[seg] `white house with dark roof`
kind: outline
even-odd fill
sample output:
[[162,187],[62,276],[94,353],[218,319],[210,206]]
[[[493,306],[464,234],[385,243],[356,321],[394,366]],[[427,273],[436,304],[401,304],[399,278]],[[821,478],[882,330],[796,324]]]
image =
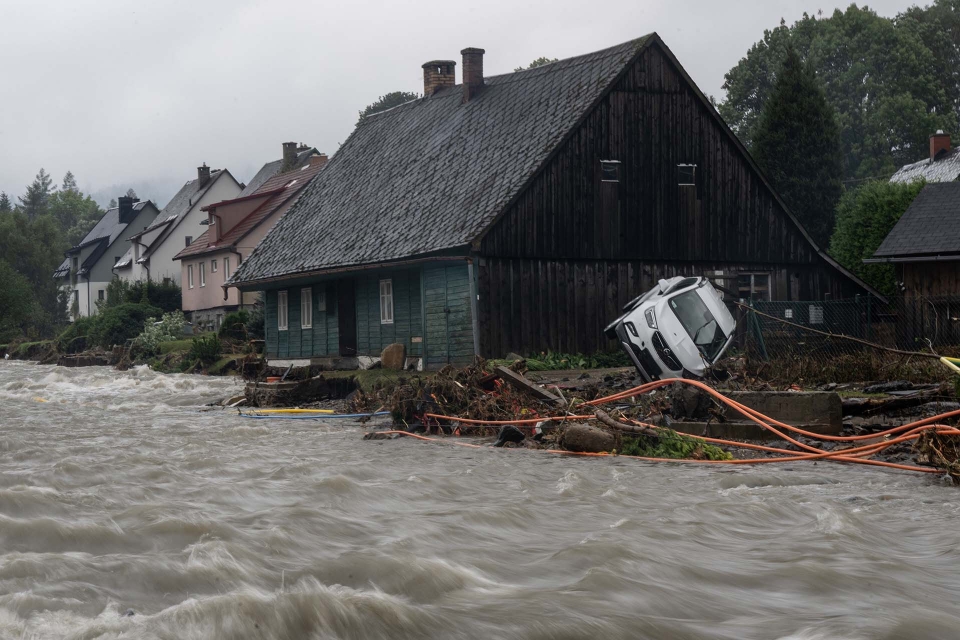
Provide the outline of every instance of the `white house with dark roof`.
[[131,281],[180,282],[181,267],[174,257],[206,230],[207,214],[201,209],[209,204],[237,197],[244,187],[226,170],[212,170],[205,164],[198,168],[197,179],[187,182],[162,210],[150,226],[131,236],[125,252],[113,266],[113,273],[122,280]]
[[951,148],[951,136],[943,131],[939,131],[930,136],[930,150],[929,157],[917,162],[903,166],[891,177],[890,182],[895,183],[907,183],[922,179],[928,182],[950,182],[960,180],[960,151]]
[[150,201],[141,202],[133,198],[123,196],[118,199],[118,206],[108,210],[81,242],[67,251],[65,259],[52,276],[70,290],[70,315],[74,319],[97,313],[96,301],[105,299],[107,286],[114,276],[112,268],[127,248],[129,239],[153,224],[159,212],[156,206]]

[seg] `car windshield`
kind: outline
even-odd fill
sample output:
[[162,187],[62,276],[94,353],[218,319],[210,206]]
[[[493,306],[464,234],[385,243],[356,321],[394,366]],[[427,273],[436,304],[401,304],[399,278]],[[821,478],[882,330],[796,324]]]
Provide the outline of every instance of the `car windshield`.
[[726,341],[726,337],[720,328],[718,323],[698,294],[697,289],[673,296],[667,301],[670,307],[705,358],[710,362],[714,361]]

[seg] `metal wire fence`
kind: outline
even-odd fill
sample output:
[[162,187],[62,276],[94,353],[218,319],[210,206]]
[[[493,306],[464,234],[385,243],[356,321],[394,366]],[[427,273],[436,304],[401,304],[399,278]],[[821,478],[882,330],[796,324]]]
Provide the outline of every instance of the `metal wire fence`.
[[884,300],[865,296],[849,299],[826,301],[751,301],[743,308],[743,343],[748,357],[758,362],[770,363],[768,370],[782,372],[779,377],[800,376],[810,379],[819,378],[874,379],[892,376],[914,378],[939,377],[943,372],[939,363],[921,355],[957,355],[960,351],[960,297],[895,297]]

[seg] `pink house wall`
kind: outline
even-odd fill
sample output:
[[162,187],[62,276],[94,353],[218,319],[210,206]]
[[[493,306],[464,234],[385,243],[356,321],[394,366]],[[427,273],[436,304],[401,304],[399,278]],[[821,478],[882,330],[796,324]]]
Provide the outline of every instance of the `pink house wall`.
[[[240,304],[240,298],[237,288],[228,288],[227,299],[224,300],[222,285],[236,269],[239,263],[237,253],[245,260],[262,239],[297,199],[295,197],[290,199],[242,238],[233,250],[222,250],[191,257],[181,260],[182,309],[186,312],[229,306],[236,306]],[[204,263],[206,275],[206,284],[201,288],[199,277],[199,263]],[[252,304],[256,297],[254,293],[244,296],[244,304]],[[190,289],[188,270],[192,265],[193,271],[194,286]],[[223,270],[224,258],[228,258],[230,262],[229,275]],[[216,260],[218,269],[216,273],[212,272],[212,260]],[[232,216],[234,224],[240,221]],[[238,203],[235,208],[245,203]]]

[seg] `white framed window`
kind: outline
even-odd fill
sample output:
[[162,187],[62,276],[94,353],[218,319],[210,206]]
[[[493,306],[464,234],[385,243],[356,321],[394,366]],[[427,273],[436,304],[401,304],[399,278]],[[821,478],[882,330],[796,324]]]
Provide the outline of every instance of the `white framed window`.
[[218,270],[217,260],[212,258],[211,263],[211,272],[215,274]]
[[206,266],[205,262],[199,262],[199,287],[205,287],[205,266]]
[[194,276],[193,265],[188,265],[187,270],[188,289],[194,289]]
[[191,236],[185,236],[185,246],[188,247],[192,244],[193,237]]
[[230,276],[230,258],[225,256],[223,260],[224,274],[224,280],[226,281]]
[[317,302],[317,310],[322,312],[326,311],[326,293],[325,288],[321,287],[320,291],[318,291]]
[[312,288],[301,288],[301,328],[312,328],[313,305],[312,300]]
[[696,186],[696,172],[697,164],[678,164],[678,185],[683,186]]
[[393,324],[394,318],[393,292],[392,287],[392,279],[384,279],[379,282],[380,294],[380,302],[381,324]]
[[620,179],[620,161],[614,160],[601,160],[601,182],[619,183]]
[[283,330],[288,330],[288,306],[287,291],[279,291],[277,295],[277,314],[278,330],[285,331]]

